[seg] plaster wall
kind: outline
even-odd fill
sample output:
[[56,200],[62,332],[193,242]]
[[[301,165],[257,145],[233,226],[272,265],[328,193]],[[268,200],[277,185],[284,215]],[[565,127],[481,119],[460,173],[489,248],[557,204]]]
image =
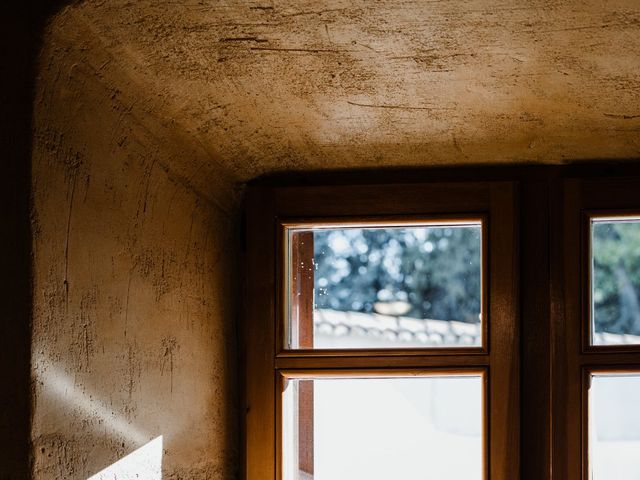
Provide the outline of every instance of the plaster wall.
[[143,84],[150,97],[211,154],[211,160],[240,182],[273,171],[465,164],[562,163],[580,160],[637,158],[640,152],[640,3],[636,0],[428,0],[326,0],[212,1],[89,0],[76,3],[67,13],[91,28],[92,35]]
[[185,167],[207,161],[207,153],[185,141],[179,128],[167,117],[150,116],[137,84],[97,45],[91,32],[62,13],[49,23],[39,61],[35,95],[32,182],[33,275],[32,430],[33,479],[87,479],[156,437],[163,436],[162,479],[218,479],[234,477],[236,441],[235,382],[234,252],[233,191],[212,183],[205,193],[198,181],[206,172]]
[[74,2],[49,20],[36,70],[32,147],[33,322],[31,351],[33,476],[37,479],[87,478],[153,439],[163,435],[163,479],[234,478],[237,460],[235,333],[237,184],[273,171],[498,163],[560,163],[589,159],[631,159],[640,154],[640,55],[640,11],[637,0],[427,1],[308,0],[256,2],[87,0]]

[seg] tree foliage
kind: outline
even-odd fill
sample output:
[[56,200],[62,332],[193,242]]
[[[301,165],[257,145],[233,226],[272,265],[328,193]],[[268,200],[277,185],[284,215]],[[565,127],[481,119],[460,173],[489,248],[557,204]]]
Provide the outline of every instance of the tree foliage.
[[[377,302],[406,302],[408,310],[407,315],[412,317],[479,322],[481,297],[481,246],[479,226],[449,226],[443,227],[395,228],[354,228],[319,230],[314,232],[315,307],[346,311],[373,312]],[[596,222],[593,226],[593,286],[594,324],[596,332],[640,335],[640,222]]]
[[594,324],[596,332],[603,332],[640,335],[640,306],[639,302],[640,292],[640,222],[595,222],[593,226],[593,243],[592,247],[593,263],[593,290]]
[[407,302],[409,310],[407,315],[412,317],[479,322],[481,288],[480,261],[480,227],[476,226],[452,227],[387,228],[318,230],[314,233],[315,283],[315,307],[346,311],[373,312],[376,302]]

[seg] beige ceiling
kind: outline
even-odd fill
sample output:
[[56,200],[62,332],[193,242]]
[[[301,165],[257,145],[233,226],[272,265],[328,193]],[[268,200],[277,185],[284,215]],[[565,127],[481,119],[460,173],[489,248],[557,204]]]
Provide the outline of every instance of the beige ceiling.
[[207,153],[207,161],[217,164],[236,182],[275,170],[465,163],[562,162],[578,159],[640,158],[640,0],[423,0],[282,1],[244,2],[235,0],[203,1],[108,0],[80,2],[60,13],[60,25],[82,30],[80,50],[118,94],[123,89],[160,122],[173,125]]

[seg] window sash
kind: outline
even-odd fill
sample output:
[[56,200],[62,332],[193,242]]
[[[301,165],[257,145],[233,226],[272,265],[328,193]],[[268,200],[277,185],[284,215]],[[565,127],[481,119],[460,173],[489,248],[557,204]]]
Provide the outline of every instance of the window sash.
[[[252,301],[245,302],[245,318],[243,340],[246,364],[245,399],[244,478],[253,480],[276,477],[277,453],[276,434],[278,409],[277,378],[286,369],[332,371],[350,369],[416,369],[427,374],[433,368],[457,368],[474,367],[487,369],[489,417],[488,479],[517,479],[519,466],[519,359],[517,234],[518,230],[516,213],[517,185],[509,181],[491,182],[463,182],[354,186],[300,187],[253,187],[248,191],[246,214],[246,297]],[[471,215],[486,215],[488,226],[487,253],[487,283],[488,328],[484,351],[474,352],[439,349],[435,351],[395,351],[307,352],[283,351],[280,344],[282,337],[282,299],[285,293],[276,271],[281,272],[285,249],[278,230],[281,219],[302,218],[357,218],[411,216],[422,218],[460,214]]]

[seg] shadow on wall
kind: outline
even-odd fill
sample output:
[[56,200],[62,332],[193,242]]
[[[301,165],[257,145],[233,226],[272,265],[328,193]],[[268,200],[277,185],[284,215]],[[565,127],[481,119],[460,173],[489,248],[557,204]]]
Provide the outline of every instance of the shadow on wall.
[[210,185],[205,189],[194,188],[194,180],[205,175],[198,166],[211,161],[168,117],[146,109],[141,89],[119,62],[106,73],[111,58],[92,30],[74,15],[72,9],[66,9],[48,23],[38,61],[34,106],[31,185],[33,238],[32,387],[31,446],[33,475],[37,478],[89,478],[106,469],[131,467],[131,453],[162,435],[162,474],[164,478],[229,478],[234,475],[237,425],[235,406],[235,314],[236,282],[235,199]]
[[0,67],[1,86],[0,91],[0,140],[2,155],[2,172],[0,190],[2,233],[0,237],[0,261],[2,301],[2,315],[0,325],[0,378],[3,386],[0,390],[0,479],[29,479],[30,359],[31,285],[31,231],[29,218],[32,108],[34,95],[35,61],[40,45],[40,35],[47,18],[64,3],[53,1],[7,1],[0,4],[0,16],[2,23],[0,30],[0,48],[2,60]]

